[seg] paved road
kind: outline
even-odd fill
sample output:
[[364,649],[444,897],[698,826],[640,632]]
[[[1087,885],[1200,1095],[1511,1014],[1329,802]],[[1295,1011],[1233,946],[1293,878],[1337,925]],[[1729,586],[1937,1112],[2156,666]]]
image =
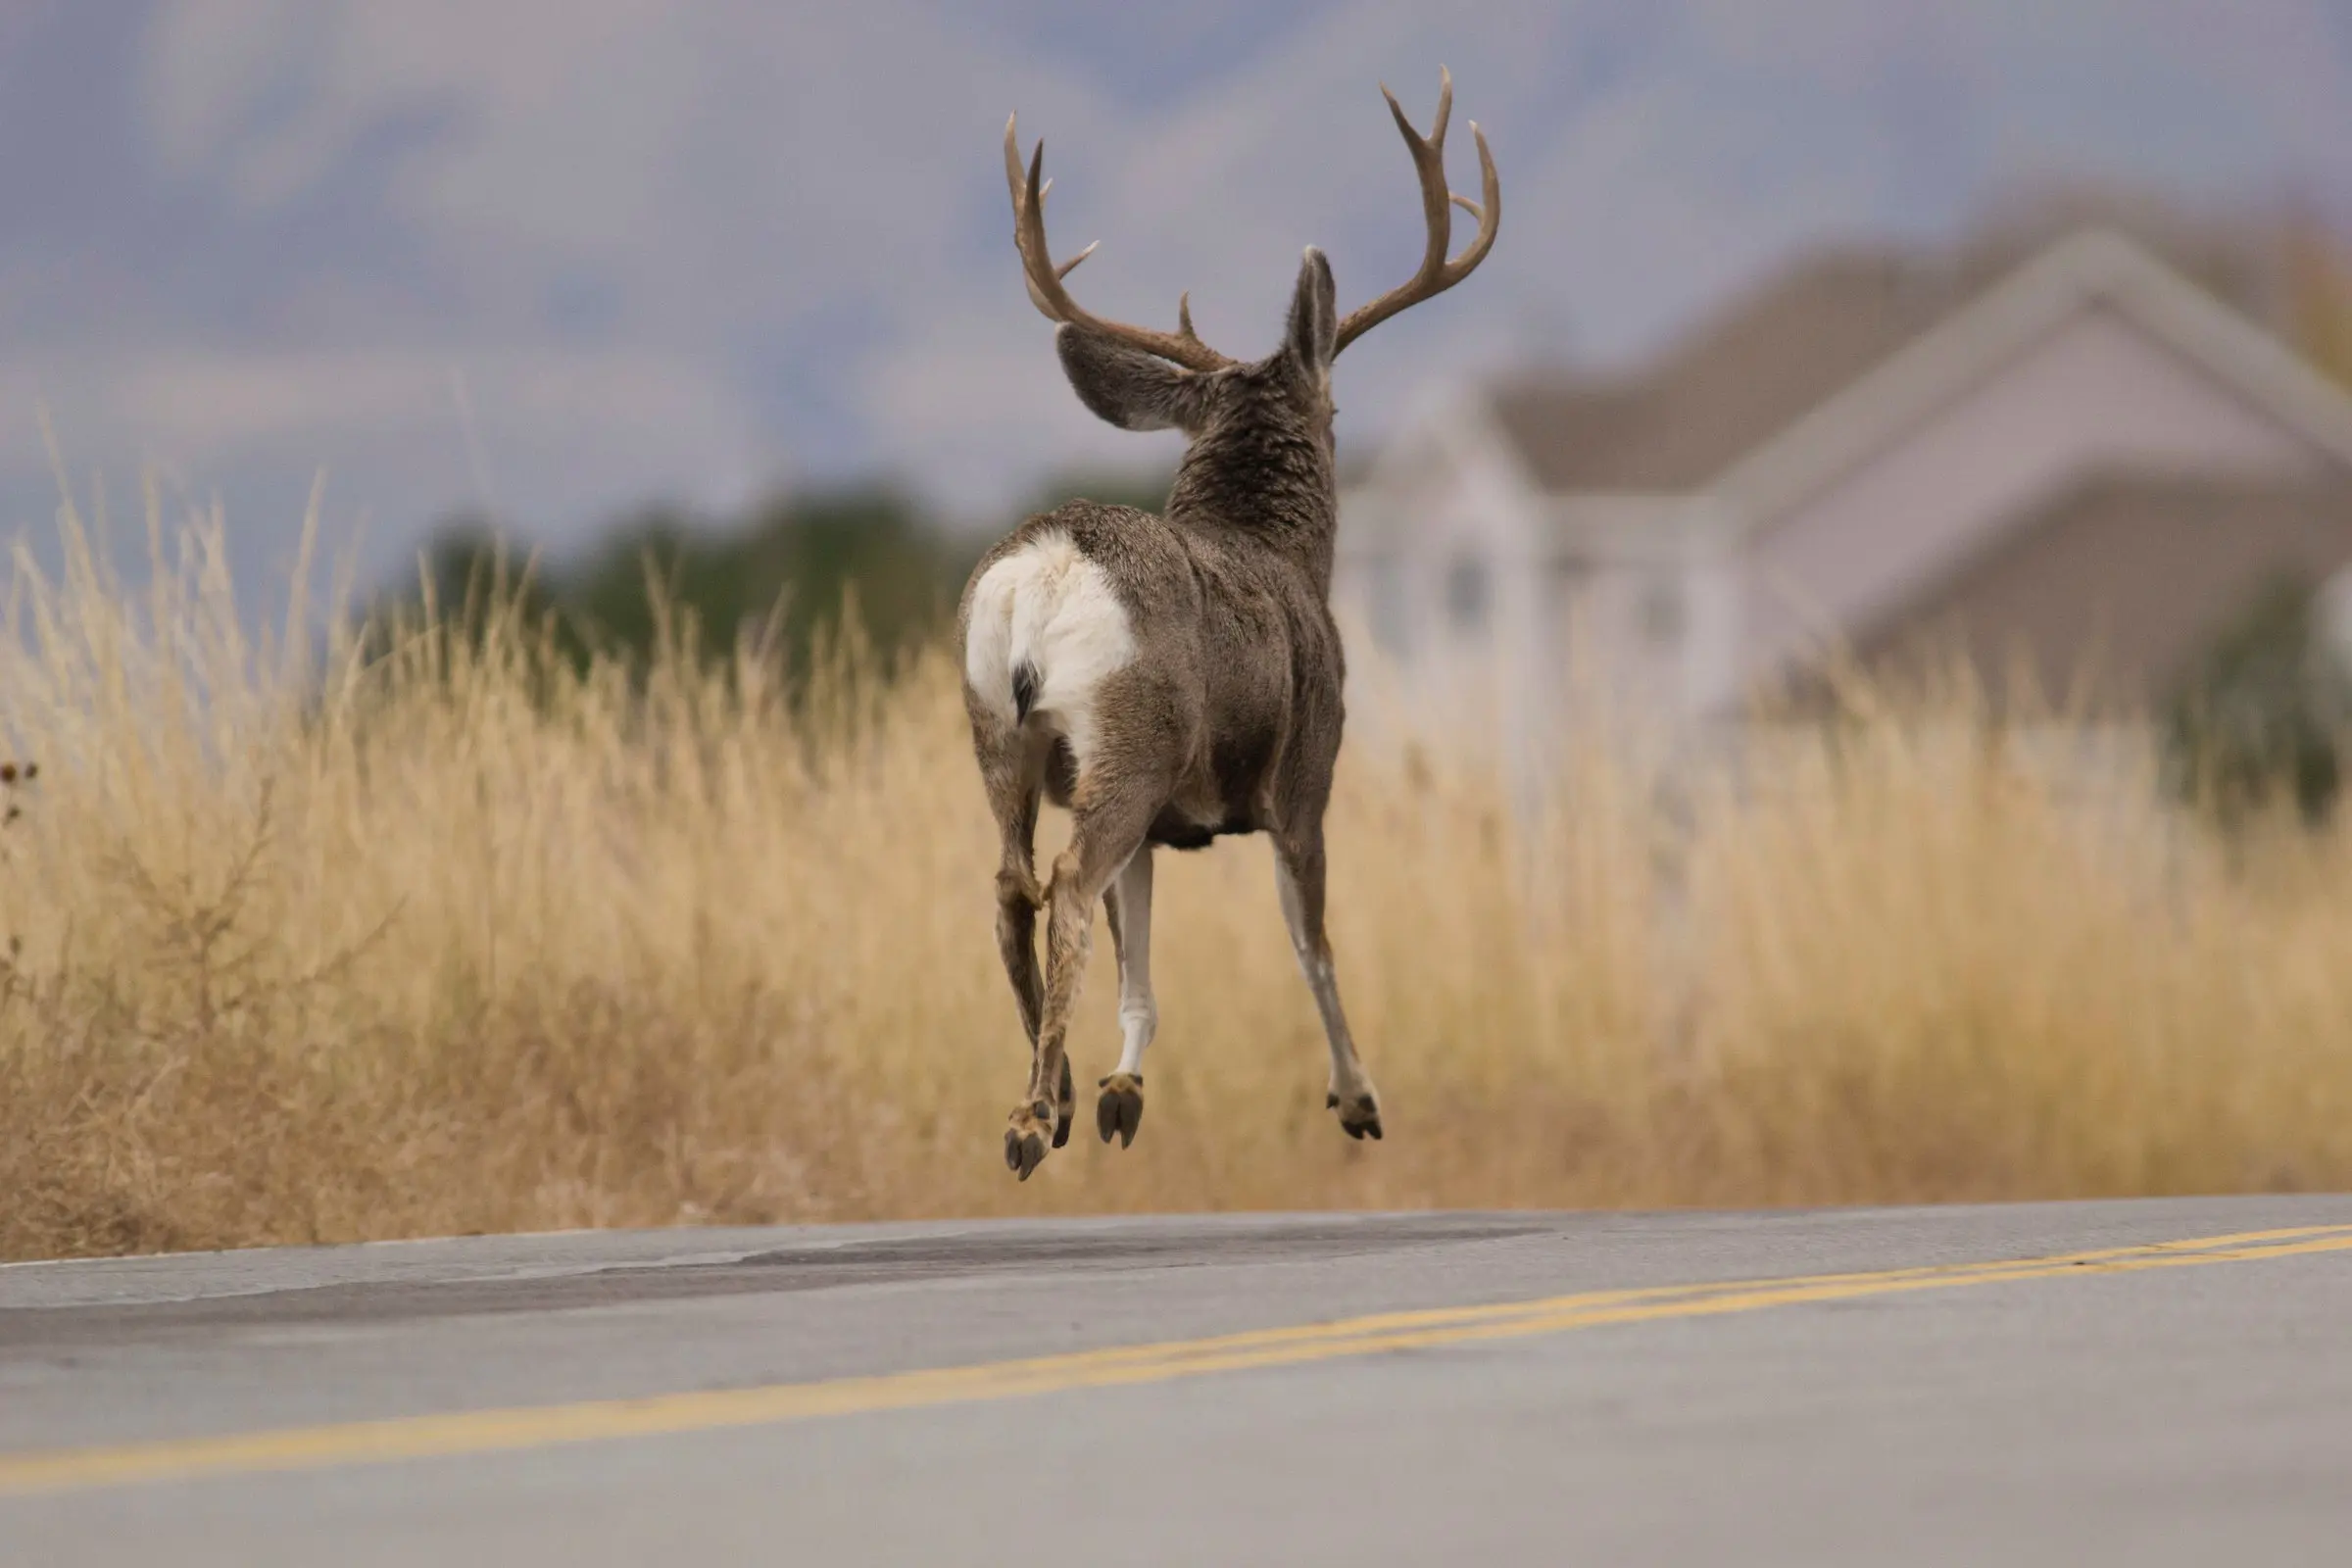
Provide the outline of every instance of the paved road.
[[0,1268],[0,1561],[8,1564],[1234,1563],[2328,1563],[2352,1552],[2352,1197],[1745,1214],[1287,1216],[564,1235]]

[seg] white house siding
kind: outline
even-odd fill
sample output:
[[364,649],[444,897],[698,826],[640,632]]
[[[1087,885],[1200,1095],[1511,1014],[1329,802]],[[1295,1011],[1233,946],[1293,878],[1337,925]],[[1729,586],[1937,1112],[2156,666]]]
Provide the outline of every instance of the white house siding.
[[1548,505],[1553,526],[1552,608],[1541,657],[1554,673],[1554,692],[1599,698],[1628,715],[1679,717],[1697,710],[1700,693],[1723,681],[1734,609],[1728,590],[1734,582],[1713,543],[1721,535],[1714,509],[1702,499],[1652,494],[1554,498]]
[[1398,701],[1413,708],[1412,723],[1456,722],[1521,736],[1552,698],[1540,650],[1547,637],[1547,588],[1538,549],[1541,504],[1494,429],[1481,401],[1454,401],[1425,419],[1408,445],[1388,456],[1367,482],[1343,496],[1334,604],[1357,638],[1349,697],[1351,711],[1377,724],[1380,704]]
[[1566,617],[1551,639],[1562,695],[1581,685],[1629,718],[1680,710],[1690,597],[1684,564],[1670,557],[1587,560],[1565,574],[1572,585],[1561,596]]

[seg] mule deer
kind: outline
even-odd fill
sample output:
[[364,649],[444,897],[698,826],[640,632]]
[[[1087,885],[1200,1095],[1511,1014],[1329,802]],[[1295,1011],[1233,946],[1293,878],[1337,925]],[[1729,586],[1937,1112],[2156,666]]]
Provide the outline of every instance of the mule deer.
[[[1104,900],[1119,967],[1122,1055],[1099,1086],[1098,1132],[1131,1144],[1143,1113],[1142,1058],[1157,1027],[1149,961],[1153,848],[1200,849],[1218,836],[1265,831],[1273,841],[1282,909],[1329,1041],[1328,1103],[1351,1138],[1382,1137],[1380,1101],[1349,1038],[1325,933],[1325,811],[1342,736],[1344,651],[1329,606],[1337,508],[1330,369],[1337,355],[1375,324],[1460,282],[1492,249],[1499,219],[1498,174],[1476,122],[1483,199],[1450,194],[1442,163],[1452,86],[1444,73],[1434,130],[1424,139],[1383,87],[1417,172],[1428,237],[1421,267],[1407,282],[1339,318],[1331,270],[1319,250],[1305,250],[1280,349],[1252,364],[1218,354],[1195,332],[1185,297],[1173,334],[1098,318],[1073,302],[1062,280],[1095,247],[1056,265],[1047,247],[1042,141],[1023,172],[1013,121],[1004,138],[1017,250],[1031,301],[1053,322],[1060,364],[1082,403],[1105,421],[1133,430],[1179,427],[1189,440],[1163,515],[1078,500],[1028,519],[978,564],[958,606],[964,697],[987,797],[1003,836],[996,930],[1033,1055],[1028,1091],[1007,1121],[1004,1160],[1024,1181],[1070,1134],[1075,1099],[1064,1035],[1090,950],[1094,901]],[[1071,839],[1040,886],[1032,847],[1041,796],[1072,812]],[[1453,204],[1477,218],[1478,234],[1457,258],[1449,255]],[[1033,935],[1039,910],[1049,919],[1042,979]]]

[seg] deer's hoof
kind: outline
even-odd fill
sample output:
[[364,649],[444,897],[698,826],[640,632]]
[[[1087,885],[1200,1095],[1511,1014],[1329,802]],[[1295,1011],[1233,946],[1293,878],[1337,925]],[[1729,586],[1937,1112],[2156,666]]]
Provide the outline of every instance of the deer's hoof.
[[1050,1144],[1059,1145],[1052,1107],[1042,1102],[1017,1108],[1009,1117],[1004,1144],[1005,1163],[1022,1181],[1026,1181],[1044,1160]]
[[1130,1147],[1139,1129],[1144,1107],[1142,1091],[1143,1081],[1140,1074],[1114,1073],[1100,1081],[1101,1095],[1098,1103],[1098,1127],[1102,1140],[1107,1144],[1116,1134],[1123,1148]]
[[1337,1110],[1342,1129],[1352,1139],[1380,1141],[1384,1135],[1376,1094],[1368,1087],[1362,1091],[1344,1097],[1336,1091],[1327,1094],[1327,1107]]

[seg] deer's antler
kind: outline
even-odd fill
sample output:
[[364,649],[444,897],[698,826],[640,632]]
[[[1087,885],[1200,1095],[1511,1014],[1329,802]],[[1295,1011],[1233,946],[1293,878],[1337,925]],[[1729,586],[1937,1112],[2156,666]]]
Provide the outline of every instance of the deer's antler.
[[1042,180],[1042,138],[1024,173],[1018,148],[1015,118],[1008,118],[1004,138],[1004,162],[1015,220],[1015,240],[1029,296],[1043,315],[1054,321],[1085,326],[1140,350],[1196,370],[1216,370],[1238,363],[1207,346],[1194,329],[1189,311],[1189,295],[1180,296],[1178,331],[1171,333],[1098,318],[1073,302],[1061,280],[1096,250],[1094,242],[1063,263],[1053,263],[1044,226],[1043,208],[1052,180]]
[[[1348,314],[1337,327],[1335,355],[1378,323],[1458,283],[1479,266],[1491,249],[1498,228],[1500,201],[1498,175],[1483,131],[1472,122],[1482,172],[1482,201],[1475,202],[1449,191],[1444,166],[1444,149],[1452,97],[1450,74],[1442,67],[1440,100],[1431,135],[1424,139],[1411,124],[1392,91],[1381,88],[1411,156],[1420,184],[1428,242],[1420,269],[1410,280]],[[1452,205],[1458,205],[1479,220],[1479,232],[1459,256],[1448,261]]]

